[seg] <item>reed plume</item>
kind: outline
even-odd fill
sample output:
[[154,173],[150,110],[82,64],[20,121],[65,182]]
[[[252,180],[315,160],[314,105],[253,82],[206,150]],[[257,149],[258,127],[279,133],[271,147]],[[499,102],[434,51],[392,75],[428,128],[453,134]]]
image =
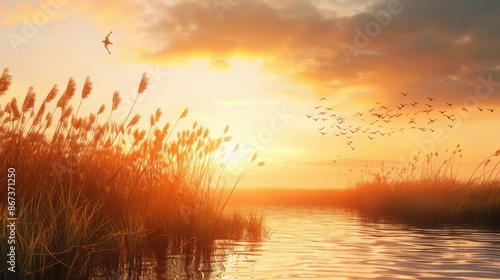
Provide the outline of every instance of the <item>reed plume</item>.
[[70,78],[68,82],[67,88],[59,100],[57,104],[57,107],[62,108],[60,109],[65,110],[67,105],[74,95],[75,93],[76,88],[76,84],[73,78]]
[[142,79],[141,79],[138,90],[138,94],[141,94],[146,90],[149,83],[149,78],[148,78],[146,73],[143,73]]
[[29,87],[29,88],[23,103],[23,113],[28,111],[32,109],[34,106],[36,95],[36,94],[33,90],[33,86]]
[[186,108],[181,115],[180,118],[181,119],[187,116],[188,112],[188,108]]
[[115,91],[113,95],[112,102],[112,111],[114,111],[118,109],[118,107],[120,104],[122,100],[118,91]]
[[49,103],[54,100],[58,93],[58,87],[56,83],[52,88],[51,90],[46,97],[44,101],[44,102]]
[[139,122],[140,118],[140,115],[138,114],[136,114],[131,120],[127,126],[127,128],[132,127],[130,126],[134,126]]
[[105,110],[105,104],[102,104],[100,108],[97,113],[97,115],[98,115],[102,114]]
[[93,84],[92,83],[90,79],[90,77],[86,77],[86,80],[84,86],[82,90],[82,99],[86,99],[91,93]]
[[18,107],[16,98],[13,98],[10,103],[10,108],[13,116],[13,120],[16,120],[20,118],[21,116],[21,115],[20,111]]
[[9,73],[9,69],[7,68],[6,67],[3,71],[2,75],[0,78],[0,96],[4,95],[6,91],[7,91],[11,84],[11,76]]

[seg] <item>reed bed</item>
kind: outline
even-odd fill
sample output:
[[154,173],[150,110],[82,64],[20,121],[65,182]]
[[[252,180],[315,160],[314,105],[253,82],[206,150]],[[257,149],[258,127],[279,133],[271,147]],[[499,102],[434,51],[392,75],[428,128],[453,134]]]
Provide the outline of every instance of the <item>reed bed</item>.
[[459,172],[462,158],[462,151],[459,145],[453,151],[447,150],[441,154],[437,152],[417,156],[405,166],[398,168],[389,168],[382,164],[379,170],[375,171],[369,168],[347,174],[353,181],[349,187],[334,189],[290,189],[286,188],[258,189],[239,189],[231,199],[231,203],[236,204],[279,206],[323,207],[327,206],[344,208],[354,210],[367,217],[374,219],[387,218],[400,220],[414,224],[424,225],[465,224],[484,226],[500,226],[500,150],[493,153],[480,163],[475,170],[469,177],[465,177]]
[[352,189],[351,198],[353,206],[371,216],[394,216],[398,218],[420,224],[427,224],[431,225],[442,224],[500,225],[500,149],[493,153],[480,163],[469,177],[461,176],[460,168],[462,157],[460,144],[453,151],[445,150],[442,154],[435,152],[423,156],[418,155],[406,167],[386,169],[383,165],[378,172],[370,172],[373,179],[357,182]]
[[[157,256],[169,253],[186,254],[192,257],[185,265],[209,258],[216,240],[243,237],[245,232],[252,231],[251,238],[260,239],[264,222],[255,216],[226,211],[227,199],[243,176],[251,169],[264,163],[257,163],[255,154],[240,174],[231,181],[222,158],[231,140],[227,127],[219,137],[212,137],[209,130],[195,122],[190,129],[179,130],[176,126],[188,115],[188,108],[172,123],[160,124],[162,113],[161,108],[149,117],[150,127],[142,130],[139,124],[142,116],[132,113],[138,97],[147,92],[148,78],[145,73],[139,83],[136,99],[127,115],[121,119],[115,116],[122,99],[118,92],[114,92],[109,104],[104,104],[94,113],[80,117],[80,108],[92,92],[92,81],[87,78],[78,97],[75,80],[71,78],[61,95],[56,84],[39,105],[35,106],[37,94],[31,86],[23,100],[15,98],[0,103],[0,147],[1,183],[6,184],[5,170],[12,167],[16,169],[17,261],[17,276],[36,279],[86,279],[94,277],[114,278],[126,275],[134,277],[141,275],[143,252],[154,251]],[[7,195],[7,188],[1,188],[1,262],[6,264],[7,209],[4,199]],[[7,91],[12,81],[9,72],[6,68],[0,78],[0,99]],[[9,272],[2,270],[0,274],[7,277]]]

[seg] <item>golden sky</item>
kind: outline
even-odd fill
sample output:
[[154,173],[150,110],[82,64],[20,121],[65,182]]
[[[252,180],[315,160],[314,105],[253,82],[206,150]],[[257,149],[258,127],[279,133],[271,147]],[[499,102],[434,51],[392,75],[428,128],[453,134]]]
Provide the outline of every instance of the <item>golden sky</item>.
[[[213,129],[214,136],[228,124],[234,139],[242,148],[236,158],[247,159],[256,151],[267,166],[253,170],[241,185],[264,186],[323,187],[339,185],[338,174],[367,165],[378,167],[381,161],[396,165],[413,157],[416,152],[451,149],[460,143],[464,153],[464,173],[468,165],[477,163],[500,148],[500,20],[500,2],[455,0],[433,1],[399,1],[289,0],[285,1],[235,0],[172,1],[168,0],[91,0],[87,1],[55,0],[19,1],[8,0],[0,2],[0,68],[9,68],[14,82],[4,101],[16,95],[23,96],[30,85],[34,86],[39,103],[55,83],[64,88],[69,77],[74,77],[80,89],[88,75],[94,82],[94,90],[83,111],[96,112],[102,103],[110,104],[114,91],[120,91],[124,100],[123,113],[134,98],[142,73],[147,72],[150,78],[150,87],[135,109],[145,119],[160,106],[168,118],[175,118],[187,106],[191,113],[184,123],[190,126],[195,120]],[[101,41],[111,31],[113,44],[108,55]]]

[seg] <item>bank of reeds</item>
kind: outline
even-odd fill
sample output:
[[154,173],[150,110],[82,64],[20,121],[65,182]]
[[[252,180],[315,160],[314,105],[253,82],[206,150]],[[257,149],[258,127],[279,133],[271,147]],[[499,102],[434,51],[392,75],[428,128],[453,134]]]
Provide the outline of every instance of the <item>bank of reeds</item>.
[[388,169],[383,167],[377,172],[371,173],[373,179],[359,182],[353,187],[351,200],[354,207],[372,216],[394,216],[398,218],[420,224],[464,224],[487,225],[500,225],[500,150],[496,151],[479,164],[469,177],[461,176],[460,169],[462,157],[460,144],[453,151],[447,150],[442,153],[435,152],[422,156],[418,155],[405,167]]
[[460,168],[462,157],[460,146],[452,151],[448,150],[441,154],[437,152],[416,156],[406,166],[389,168],[382,164],[379,170],[365,169],[348,175],[351,179],[353,174],[357,174],[353,184],[345,188],[333,189],[288,189],[284,188],[264,189],[240,189],[231,200],[236,204],[320,207],[325,206],[341,207],[357,211],[363,215],[376,219],[383,218],[396,219],[419,225],[468,224],[483,226],[500,226],[500,150],[496,151],[479,164],[473,173],[468,177],[464,177],[460,172]]
[[[176,131],[177,124],[189,114],[187,109],[172,123],[160,124],[162,113],[161,108],[149,117],[150,125],[146,130],[139,126],[141,116],[133,112],[139,96],[146,93],[149,78],[144,74],[137,89],[137,96],[128,113],[116,116],[121,103],[120,93],[115,92],[108,104],[104,104],[94,113],[84,116],[80,116],[80,107],[92,92],[92,82],[88,77],[79,96],[75,81],[71,78],[61,95],[56,84],[39,105],[35,106],[37,95],[31,86],[25,97],[0,101],[0,165],[2,186],[7,184],[6,172],[8,168],[15,168],[16,182],[16,275],[36,279],[85,279],[96,276],[112,278],[122,275],[137,275],[141,273],[143,252],[152,251],[159,255],[171,252],[193,256],[192,262],[199,262],[203,258],[209,258],[215,240],[243,237],[245,232],[252,231],[251,238],[260,239],[262,231],[253,229],[262,226],[262,220],[256,220],[255,216],[225,211],[228,189],[232,191],[240,179],[252,168],[263,163],[256,163],[254,155],[240,175],[234,181],[228,181],[224,152],[231,139],[227,126],[220,136],[214,138],[208,129],[195,122],[190,129]],[[10,216],[6,207],[7,187],[1,187],[1,248],[2,276],[12,276],[6,269],[7,220]],[[6,68],[0,79],[0,99],[11,85],[11,76]]]

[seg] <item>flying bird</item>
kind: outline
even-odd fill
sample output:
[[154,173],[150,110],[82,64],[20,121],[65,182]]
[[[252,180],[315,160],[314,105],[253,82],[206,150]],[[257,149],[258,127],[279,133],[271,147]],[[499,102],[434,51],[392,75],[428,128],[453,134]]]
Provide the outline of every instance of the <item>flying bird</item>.
[[105,40],[101,41],[104,43],[104,47],[105,47],[109,54],[111,54],[111,52],[109,50],[109,45],[113,45],[113,41],[112,43],[109,39],[110,35],[114,32],[112,30],[105,38]]
[[436,98],[427,97],[430,101],[432,101]]
[[321,101],[326,100],[326,99],[327,98],[323,97],[319,100]]
[[495,109],[492,109],[488,108],[486,109],[493,113]]
[[401,93],[403,96],[407,96],[407,93],[405,93],[401,92]]

